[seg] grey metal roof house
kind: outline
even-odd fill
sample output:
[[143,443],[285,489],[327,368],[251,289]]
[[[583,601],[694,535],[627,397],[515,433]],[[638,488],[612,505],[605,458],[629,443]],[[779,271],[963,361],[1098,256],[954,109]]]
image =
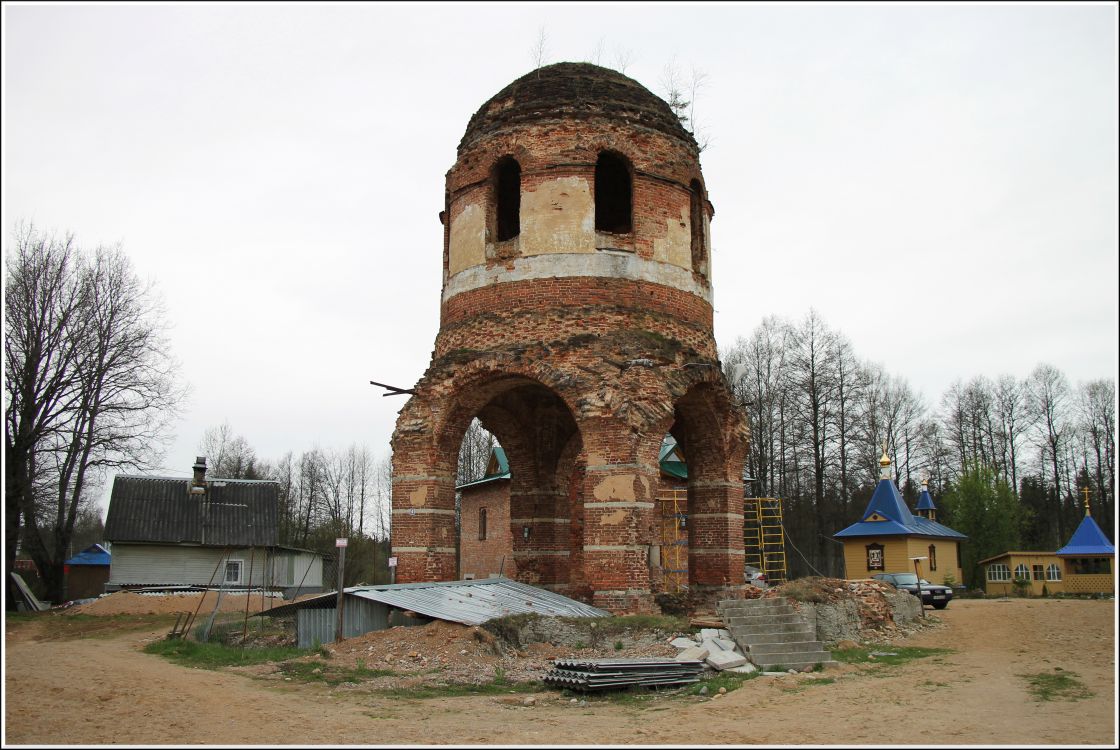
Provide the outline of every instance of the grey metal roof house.
[[322,590],[322,556],[315,552],[279,545],[279,484],[273,481],[206,478],[205,457],[197,458],[193,478],[117,476],[114,481],[104,533],[113,550],[107,591],[125,588],[184,587],[266,588],[284,591],[286,597]]

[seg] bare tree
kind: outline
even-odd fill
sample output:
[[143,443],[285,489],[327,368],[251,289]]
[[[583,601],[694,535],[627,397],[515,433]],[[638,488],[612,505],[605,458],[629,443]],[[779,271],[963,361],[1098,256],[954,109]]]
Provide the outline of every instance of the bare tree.
[[548,58],[548,49],[546,28],[542,25],[539,29],[537,38],[530,50],[530,57],[534,64],[534,69],[538,70],[544,66],[545,62]]
[[1051,489],[1051,508],[1056,520],[1057,537],[1054,541],[1057,545],[1067,538],[1067,529],[1062,504],[1062,465],[1070,426],[1068,413],[1070,389],[1067,379],[1060,371],[1048,364],[1040,364],[1031,374],[1028,381],[1031,397],[1032,409],[1039,426],[1038,438],[1044,470],[1049,469],[1053,483]]
[[1011,486],[1013,492],[1018,496],[1018,469],[1020,440],[1032,426],[1027,401],[1027,390],[1025,384],[1008,375],[1002,375],[997,379],[995,387],[995,401],[999,416],[1004,449],[1006,453],[1005,464],[1007,468],[1005,478]]
[[615,48],[613,68],[623,74],[625,74],[628,68],[633,62],[633,54],[632,50],[621,48]]
[[158,460],[185,390],[177,381],[177,363],[170,355],[163,333],[163,312],[151,285],[141,281],[120,249],[100,247],[88,254],[79,252],[70,240],[60,243],[29,230],[17,235],[16,250],[9,262],[5,312],[11,322],[5,341],[6,373],[6,451],[11,448],[13,478],[21,515],[15,522],[26,527],[26,545],[43,578],[50,599],[60,602],[64,591],[63,568],[77,515],[86,492],[109,468],[146,467]]
[[[6,580],[9,588],[26,512],[37,513],[34,486],[39,475],[37,459],[44,440],[65,430],[76,395],[76,364],[80,356],[81,337],[73,335],[83,325],[83,291],[78,279],[78,254],[72,235],[61,238],[41,236],[32,226],[17,227],[12,251],[7,258],[4,306],[5,322],[5,486]],[[5,602],[13,608],[15,598],[10,589]]]
[[476,419],[471,422],[465,433],[460,449],[456,481],[457,485],[477,480],[484,476],[494,446],[496,442],[491,434],[483,428],[480,422]]
[[595,46],[588,61],[594,65],[601,66],[605,45],[605,38],[600,37]]
[[1115,516],[1116,420],[1115,414],[1116,402],[1115,381],[1107,379],[1099,379],[1081,385],[1078,391],[1078,408],[1082,431],[1086,439],[1086,453],[1091,455],[1093,462],[1089,472],[1092,478],[1098,506],[1097,511],[1102,528],[1109,529]]
[[258,469],[256,452],[244,437],[235,433],[227,421],[220,426],[207,429],[199,446],[200,455],[206,457],[208,462],[207,470],[210,476],[231,479],[259,479],[266,475]]

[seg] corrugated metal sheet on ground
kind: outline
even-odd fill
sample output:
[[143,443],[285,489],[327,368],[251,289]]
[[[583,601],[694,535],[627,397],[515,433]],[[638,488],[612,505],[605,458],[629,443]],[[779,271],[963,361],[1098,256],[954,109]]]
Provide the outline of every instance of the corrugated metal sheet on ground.
[[[476,581],[461,581],[353,587],[343,590],[347,595],[377,602],[437,619],[476,625],[502,616],[532,613],[549,616],[588,617],[605,617],[610,613],[547,590],[505,578],[495,578]],[[333,593],[276,608],[260,613],[267,615],[289,614],[299,609],[332,607],[338,593]]]
[[680,685],[698,682],[703,663],[698,660],[677,661],[648,658],[633,659],[605,659],[597,660],[575,659],[558,659],[554,661],[554,668],[545,675],[544,682],[556,686],[586,691],[614,689],[640,685],[648,687]]

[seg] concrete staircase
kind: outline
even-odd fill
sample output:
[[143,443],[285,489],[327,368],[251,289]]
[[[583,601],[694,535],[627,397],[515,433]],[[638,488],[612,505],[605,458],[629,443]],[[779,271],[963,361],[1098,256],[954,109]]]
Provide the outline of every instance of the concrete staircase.
[[831,655],[815,637],[815,633],[804,617],[784,598],[769,598],[749,600],[723,600],[716,607],[724,624],[745,655],[761,670],[785,669],[804,669],[831,661]]

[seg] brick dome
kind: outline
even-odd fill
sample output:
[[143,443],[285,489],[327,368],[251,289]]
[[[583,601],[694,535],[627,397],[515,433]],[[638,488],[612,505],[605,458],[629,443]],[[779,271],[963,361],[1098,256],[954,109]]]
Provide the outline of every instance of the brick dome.
[[516,124],[564,119],[607,118],[657,131],[680,139],[696,149],[696,142],[692,135],[685,130],[667,102],[652,93],[638,82],[616,71],[591,64],[565,62],[542,67],[518,78],[481,106],[471,118],[459,146],[460,150],[487,136]]

